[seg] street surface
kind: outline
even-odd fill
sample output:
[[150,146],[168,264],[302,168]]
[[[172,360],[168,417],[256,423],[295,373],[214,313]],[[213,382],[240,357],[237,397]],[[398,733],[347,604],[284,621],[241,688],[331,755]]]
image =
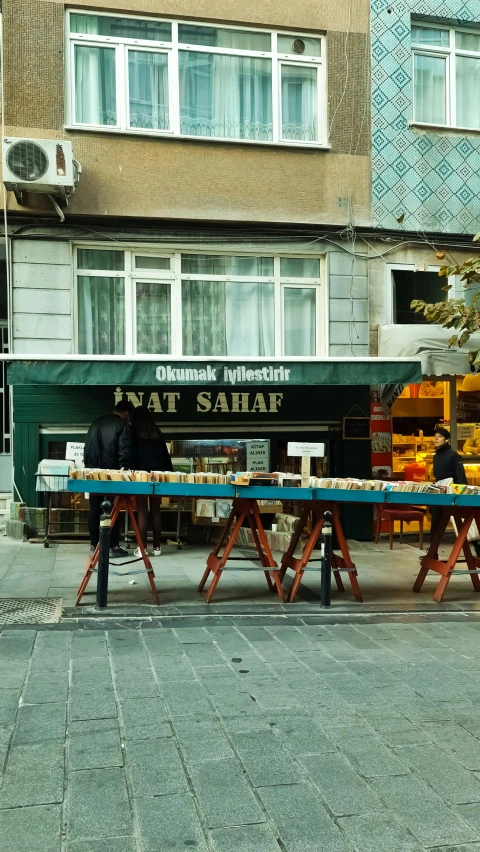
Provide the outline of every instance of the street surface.
[[475,616],[442,614],[435,621],[415,616],[395,616],[324,626],[319,616],[300,626],[243,618],[224,627],[214,618],[208,627],[163,628],[136,629],[134,621],[103,631],[95,623],[50,625],[44,629],[3,629],[0,642],[0,852],[247,852],[418,852],[440,848],[444,852],[480,852],[480,665],[478,654],[480,623]]

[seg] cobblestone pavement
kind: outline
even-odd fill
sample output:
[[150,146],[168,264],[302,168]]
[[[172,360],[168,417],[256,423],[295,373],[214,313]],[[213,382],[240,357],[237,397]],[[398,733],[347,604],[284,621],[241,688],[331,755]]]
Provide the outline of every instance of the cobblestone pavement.
[[377,623],[286,625],[242,623],[224,626],[135,629],[86,629],[4,630],[0,638],[0,852],[223,852],[413,852],[439,848],[444,852],[480,852],[480,663],[477,652],[480,624],[474,617],[457,624],[446,620],[401,623],[398,618]]

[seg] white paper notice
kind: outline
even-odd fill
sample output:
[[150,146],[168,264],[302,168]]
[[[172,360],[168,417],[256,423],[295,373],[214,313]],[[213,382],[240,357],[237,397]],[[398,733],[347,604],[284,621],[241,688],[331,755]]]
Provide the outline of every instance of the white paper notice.
[[66,453],[65,458],[74,462],[76,468],[80,469],[84,467],[84,451],[85,443],[67,442],[66,449]]
[[287,455],[293,457],[324,457],[325,453],[325,443],[288,442],[287,449]]

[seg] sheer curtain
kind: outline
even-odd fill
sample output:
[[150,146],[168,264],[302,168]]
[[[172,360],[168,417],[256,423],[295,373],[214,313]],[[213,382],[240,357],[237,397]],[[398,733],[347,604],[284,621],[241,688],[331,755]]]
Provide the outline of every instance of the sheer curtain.
[[286,356],[312,356],[316,354],[316,345],[315,341],[316,331],[316,290],[312,288],[298,288],[284,287],[283,293],[284,303],[284,352]]
[[274,356],[274,285],[270,283],[242,282],[227,282],[225,286],[226,292],[226,325],[227,355],[250,356]]
[[129,77],[129,94],[130,126],[134,128],[142,128],[158,130],[169,130],[170,126],[168,96],[168,58],[166,54],[129,50],[128,55]]
[[456,55],[456,122],[457,126],[480,129],[480,99],[479,95],[480,77],[480,60],[472,57],[467,57]]
[[317,69],[290,65],[281,65],[281,74],[282,120],[282,139],[296,141],[316,141],[318,137],[317,73]]
[[171,311],[170,284],[162,282],[136,282],[136,316],[137,352],[144,354],[169,354],[171,350]]
[[80,354],[125,354],[125,283],[123,278],[78,275],[78,350]]
[[81,45],[75,45],[75,118],[77,122],[86,124],[107,125],[117,125],[115,64],[115,48],[93,47]]
[[216,281],[182,281],[182,321],[183,355],[227,355],[225,311],[225,283]]
[[414,92],[415,120],[422,122],[437,124],[446,124],[446,59],[418,54],[414,54]]
[[180,51],[180,116],[181,132],[185,134],[225,138],[251,139],[267,141],[272,139],[272,115],[271,60],[266,59]]

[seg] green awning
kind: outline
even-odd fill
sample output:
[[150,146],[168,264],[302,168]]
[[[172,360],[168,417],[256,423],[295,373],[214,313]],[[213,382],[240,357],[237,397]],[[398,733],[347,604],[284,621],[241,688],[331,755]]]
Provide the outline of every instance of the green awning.
[[309,362],[296,360],[282,359],[267,361],[232,361],[211,359],[207,361],[130,360],[126,358],[118,360],[94,358],[77,359],[11,360],[7,357],[3,360],[8,360],[8,384],[13,385],[88,385],[156,386],[199,386],[238,387],[316,385],[403,385],[422,382],[421,362],[419,358],[405,358],[389,359],[373,357],[363,358],[326,358]]

